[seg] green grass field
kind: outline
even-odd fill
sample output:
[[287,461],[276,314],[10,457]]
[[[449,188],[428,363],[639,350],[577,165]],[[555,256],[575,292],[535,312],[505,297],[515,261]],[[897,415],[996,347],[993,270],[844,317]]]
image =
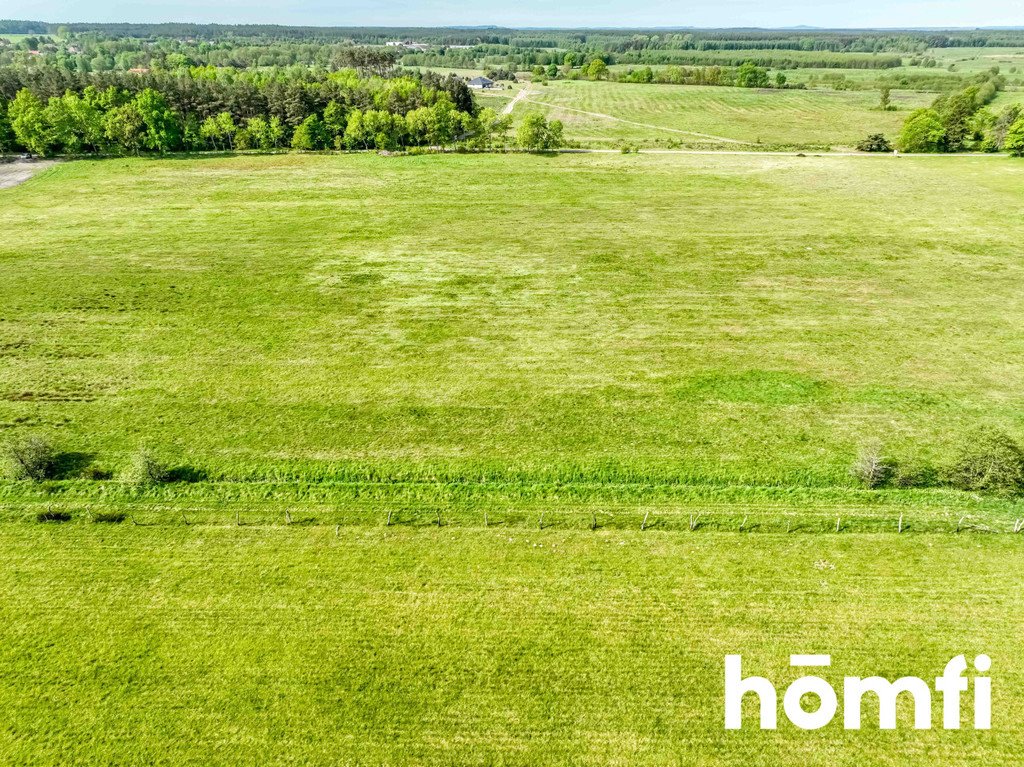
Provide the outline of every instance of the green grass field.
[[996,67],[1000,67],[1001,73],[1011,78],[1024,71],[1024,48],[1004,47],[969,48],[937,48],[929,49],[925,55],[936,59],[940,68],[947,68],[954,64],[954,71],[962,73],[976,73]]
[[[921,158],[617,155],[407,157],[289,155],[66,163],[2,194],[0,261],[8,278],[0,286],[0,426],[4,436],[46,433],[67,453],[62,480],[52,486],[0,483],[0,497],[16,512],[20,503],[181,502],[201,513],[235,503],[247,510],[307,502],[328,522],[340,506],[357,516],[370,507],[465,509],[474,525],[483,506],[532,518],[538,508],[591,511],[640,513],[725,508],[850,510],[869,516],[881,505],[933,509],[944,526],[964,513],[1013,514],[1014,504],[942,490],[864,492],[846,472],[859,448],[879,438],[905,464],[941,466],[963,435],[982,423],[1022,433],[1019,224],[1012,216],[992,227],[992,210],[1011,210],[1021,195],[1024,165],[1007,157]],[[165,485],[141,497],[115,482],[75,479],[91,466],[118,474],[140,444],[149,444],[198,482]]]
[[[222,528],[2,525],[0,531],[5,566],[0,574],[0,695],[5,711],[0,757],[5,764],[308,765],[363,764],[414,765],[849,765],[1013,764],[1024,734],[1019,712],[1024,678],[1016,625],[1024,603],[1014,574],[1020,563],[1019,539],[940,536],[749,536],[710,534],[343,529],[339,537],[322,528]],[[776,732],[723,730],[722,662],[727,652],[743,653],[745,667],[772,678],[781,692],[796,675],[787,665],[790,652],[831,652],[834,668],[824,675],[840,688],[843,674],[936,675],[954,654],[987,652],[993,659],[993,731],[911,730],[909,706],[901,704],[898,730],[879,733],[875,705],[865,703],[865,730],[848,733],[838,721],[817,732],[802,732],[784,722]]]
[[[942,466],[964,435],[981,423],[1024,434],[1021,217],[1024,163],[1006,158],[743,155],[253,155],[65,162],[0,195],[0,440],[44,433],[61,449],[59,478],[42,483],[0,481],[0,695],[0,764],[313,765],[983,765],[1012,763],[1022,746],[1019,537],[1008,534],[1024,509],[1019,500],[934,488],[862,490],[847,471],[859,448],[879,438],[903,465]],[[839,719],[820,732],[723,730],[722,659],[732,652],[785,690],[789,653],[832,653],[836,686],[844,675],[935,676],[955,654],[993,656],[993,731],[914,731],[904,701],[898,731],[881,733],[867,704],[864,731],[845,732]],[[149,445],[176,470],[175,481],[138,491],[118,479],[139,445]],[[70,513],[65,523],[36,521],[46,509]],[[124,513],[121,524],[101,524],[97,511]]]
[[741,148],[814,148],[854,145],[870,133],[897,134],[910,109],[928,105],[934,97],[930,94],[895,91],[892,98],[899,111],[878,111],[878,93],[872,91],[780,90],[579,81],[554,81],[545,86],[536,85],[529,102],[520,102],[515,112],[541,111],[566,123],[566,137],[585,146],[617,146],[628,142],[644,146],[703,146]]

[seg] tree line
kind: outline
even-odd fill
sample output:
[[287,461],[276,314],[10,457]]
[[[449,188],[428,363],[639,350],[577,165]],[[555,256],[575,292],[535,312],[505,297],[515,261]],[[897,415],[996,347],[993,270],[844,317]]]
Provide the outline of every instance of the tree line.
[[[44,79],[0,70],[0,151],[24,151],[36,155],[200,151],[292,148],[302,150],[401,150],[417,147],[464,147],[478,149],[509,146],[512,116],[497,114],[492,108],[479,109],[464,81],[453,75],[443,77],[429,73],[417,76],[361,77],[356,71],[269,73],[213,73],[86,76],[66,72]],[[536,115],[524,121],[515,138],[515,145],[530,150],[551,150],[563,144],[561,124]]]
[[897,141],[897,147],[902,151],[915,153],[958,152],[971,149],[990,152],[1007,151],[1016,156],[1024,156],[1024,111],[1019,104],[1012,104],[997,112],[988,108],[1003,86],[1003,80],[996,69],[984,75],[985,79],[968,85],[953,92],[939,96],[930,107],[916,110],[905,121]]

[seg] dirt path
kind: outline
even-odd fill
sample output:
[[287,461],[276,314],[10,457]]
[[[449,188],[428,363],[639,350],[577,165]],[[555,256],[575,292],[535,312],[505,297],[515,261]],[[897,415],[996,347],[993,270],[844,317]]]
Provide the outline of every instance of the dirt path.
[[502,115],[507,115],[512,113],[517,103],[527,97],[531,94],[530,85],[528,84],[523,87],[505,107],[502,111]]
[[54,165],[54,161],[16,160],[12,162],[0,162],[0,190],[15,186],[26,181],[34,175]]
[[636,126],[702,138],[719,142],[740,145],[754,145],[753,143],[714,135],[659,126],[625,119],[602,113],[592,112],[564,106],[552,104],[527,98],[525,92],[520,92],[510,105],[515,103],[521,97],[528,101],[553,109],[568,111]]

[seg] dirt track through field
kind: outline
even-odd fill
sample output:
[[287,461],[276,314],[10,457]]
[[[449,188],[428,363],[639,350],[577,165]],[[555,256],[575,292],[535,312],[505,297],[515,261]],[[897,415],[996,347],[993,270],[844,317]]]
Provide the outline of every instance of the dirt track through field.
[[525,91],[521,91],[509,106],[510,107],[523,96],[524,100],[556,110],[563,110],[640,127],[686,135],[726,143],[740,145],[753,145],[752,142],[743,141],[704,133],[677,129],[628,120],[603,113],[593,112],[534,100],[525,97]]
[[502,115],[507,115],[512,113],[517,103],[522,100],[527,98],[531,93],[530,85],[527,85],[518,92],[510,102],[506,105],[502,111]]
[[14,162],[0,163],[0,190],[12,187],[24,182],[36,174],[54,165],[53,161],[31,161],[19,160]]

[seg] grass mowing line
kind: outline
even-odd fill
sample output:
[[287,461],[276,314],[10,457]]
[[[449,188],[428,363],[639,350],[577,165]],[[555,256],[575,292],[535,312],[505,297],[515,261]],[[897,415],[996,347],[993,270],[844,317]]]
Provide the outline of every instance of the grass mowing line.
[[552,109],[573,112],[640,127],[699,137],[725,143],[741,145],[755,145],[750,142],[702,133],[677,129],[629,120],[602,113],[588,111],[562,105],[555,105],[545,102],[524,98],[525,101],[547,107]]
[[677,133],[675,139],[645,126],[656,126],[730,138],[769,147],[809,150],[838,146],[852,146],[872,132],[895,136],[910,109],[928,104],[933,96],[912,92],[899,99],[900,111],[877,110],[877,91],[764,90],[742,88],[575,81],[555,81],[533,93],[532,101],[549,109],[563,107],[630,120],[633,124],[616,122],[569,111],[562,114],[566,137],[585,146],[599,146],[619,142],[647,146],[698,142]]

